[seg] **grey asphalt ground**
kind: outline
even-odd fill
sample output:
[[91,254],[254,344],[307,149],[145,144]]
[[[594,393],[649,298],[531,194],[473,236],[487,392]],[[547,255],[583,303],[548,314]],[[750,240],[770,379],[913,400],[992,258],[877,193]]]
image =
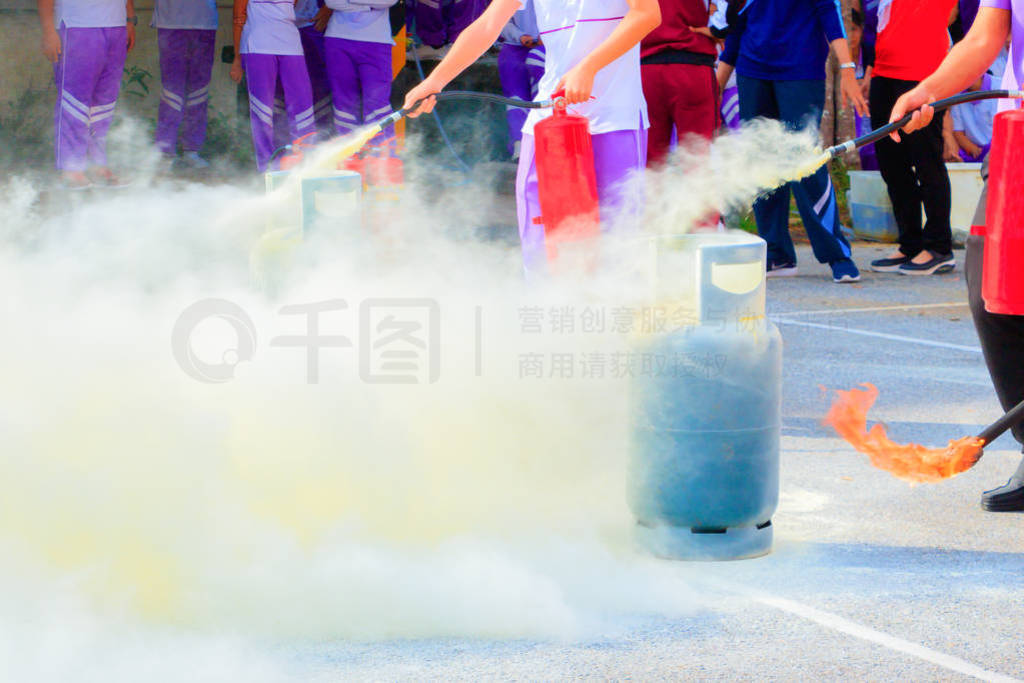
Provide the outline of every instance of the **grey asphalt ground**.
[[608,637],[580,642],[445,640],[317,644],[296,657],[303,671],[339,678],[378,680],[562,679],[571,678],[655,680],[1024,680],[1024,515],[983,513],[977,501],[982,491],[1004,483],[1021,457],[1009,436],[998,440],[974,469],[946,483],[912,487],[876,470],[819,422],[830,400],[818,387],[847,388],[872,381],[881,391],[872,418],[884,421],[897,441],[919,441],[932,445],[975,432],[999,415],[970,319],[962,273],[922,278],[867,273],[867,262],[884,251],[880,246],[856,245],[855,257],[865,271],[860,284],[834,285],[806,247],[799,248],[799,276],[769,281],[769,313],[779,324],[785,343],[781,503],[775,520],[775,552],[761,559],[711,564],[679,563],[672,569],[711,600],[691,614],[675,618],[638,617],[618,625]]

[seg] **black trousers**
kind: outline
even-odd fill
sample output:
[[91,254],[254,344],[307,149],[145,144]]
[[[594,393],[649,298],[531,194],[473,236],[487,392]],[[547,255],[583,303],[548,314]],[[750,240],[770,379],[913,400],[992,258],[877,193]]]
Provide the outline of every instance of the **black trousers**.
[[[874,144],[881,177],[886,183],[899,231],[900,251],[911,258],[925,249],[943,255],[952,254],[952,237],[950,223],[951,197],[950,183],[943,157],[942,129],[944,112],[936,115],[932,123],[926,128],[908,135],[901,132],[902,142],[896,143],[887,137]],[[876,76],[871,81],[869,101],[872,129],[888,124],[893,106],[898,98],[919,83]],[[921,212],[922,204],[928,219],[922,227]]]
[[[986,312],[982,296],[982,278],[984,237],[972,235],[968,237],[965,267],[970,309],[993,384],[1004,411],[1008,411],[1024,399],[1024,316],[997,314]],[[1018,425],[1013,430],[1014,439],[1024,445],[1024,425]]]

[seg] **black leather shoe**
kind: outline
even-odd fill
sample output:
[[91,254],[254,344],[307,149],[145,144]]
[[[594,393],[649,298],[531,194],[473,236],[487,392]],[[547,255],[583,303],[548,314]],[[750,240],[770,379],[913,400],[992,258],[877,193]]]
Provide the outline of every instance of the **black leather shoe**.
[[1022,460],[1015,473],[1004,486],[984,492],[981,499],[981,506],[985,511],[1000,512],[1019,512],[1024,511],[1024,460]]

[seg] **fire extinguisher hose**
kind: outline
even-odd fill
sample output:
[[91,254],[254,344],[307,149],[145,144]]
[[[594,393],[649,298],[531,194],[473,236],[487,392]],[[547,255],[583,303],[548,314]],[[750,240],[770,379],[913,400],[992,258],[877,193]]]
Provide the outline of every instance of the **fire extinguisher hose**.
[[[824,152],[827,157],[826,162],[840,155],[874,143],[906,125],[910,122],[914,112],[910,112],[898,120],[881,127],[857,138],[829,148]],[[987,99],[1013,98],[1018,99],[1024,98],[1024,91],[1012,90],[989,90],[983,91],[966,92],[934,102],[930,106],[937,112],[959,104]]]
[[[554,107],[556,99],[551,99],[537,102],[505,97],[496,94],[472,91],[445,91],[432,96],[438,101],[455,100],[475,100],[528,109],[538,109]],[[379,127],[383,128],[396,122],[408,115],[422,102],[422,100],[415,103],[410,107],[399,109],[380,122]]]

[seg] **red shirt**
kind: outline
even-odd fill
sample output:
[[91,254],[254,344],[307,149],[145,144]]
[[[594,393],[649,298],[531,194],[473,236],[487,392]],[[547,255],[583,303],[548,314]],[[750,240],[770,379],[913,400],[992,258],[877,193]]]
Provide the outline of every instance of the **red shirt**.
[[713,40],[690,30],[690,26],[707,26],[709,18],[708,8],[703,0],[659,0],[662,19],[661,25],[645,37],[641,43],[641,58],[668,50],[683,50],[691,52],[715,55],[717,51]]
[[[891,0],[888,23],[878,32],[874,71],[875,75],[901,80],[920,81],[927,77],[939,66],[951,47],[948,25],[950,14],[956,0]],[[879,26],[883,23],[885,8],[879,6]]]

